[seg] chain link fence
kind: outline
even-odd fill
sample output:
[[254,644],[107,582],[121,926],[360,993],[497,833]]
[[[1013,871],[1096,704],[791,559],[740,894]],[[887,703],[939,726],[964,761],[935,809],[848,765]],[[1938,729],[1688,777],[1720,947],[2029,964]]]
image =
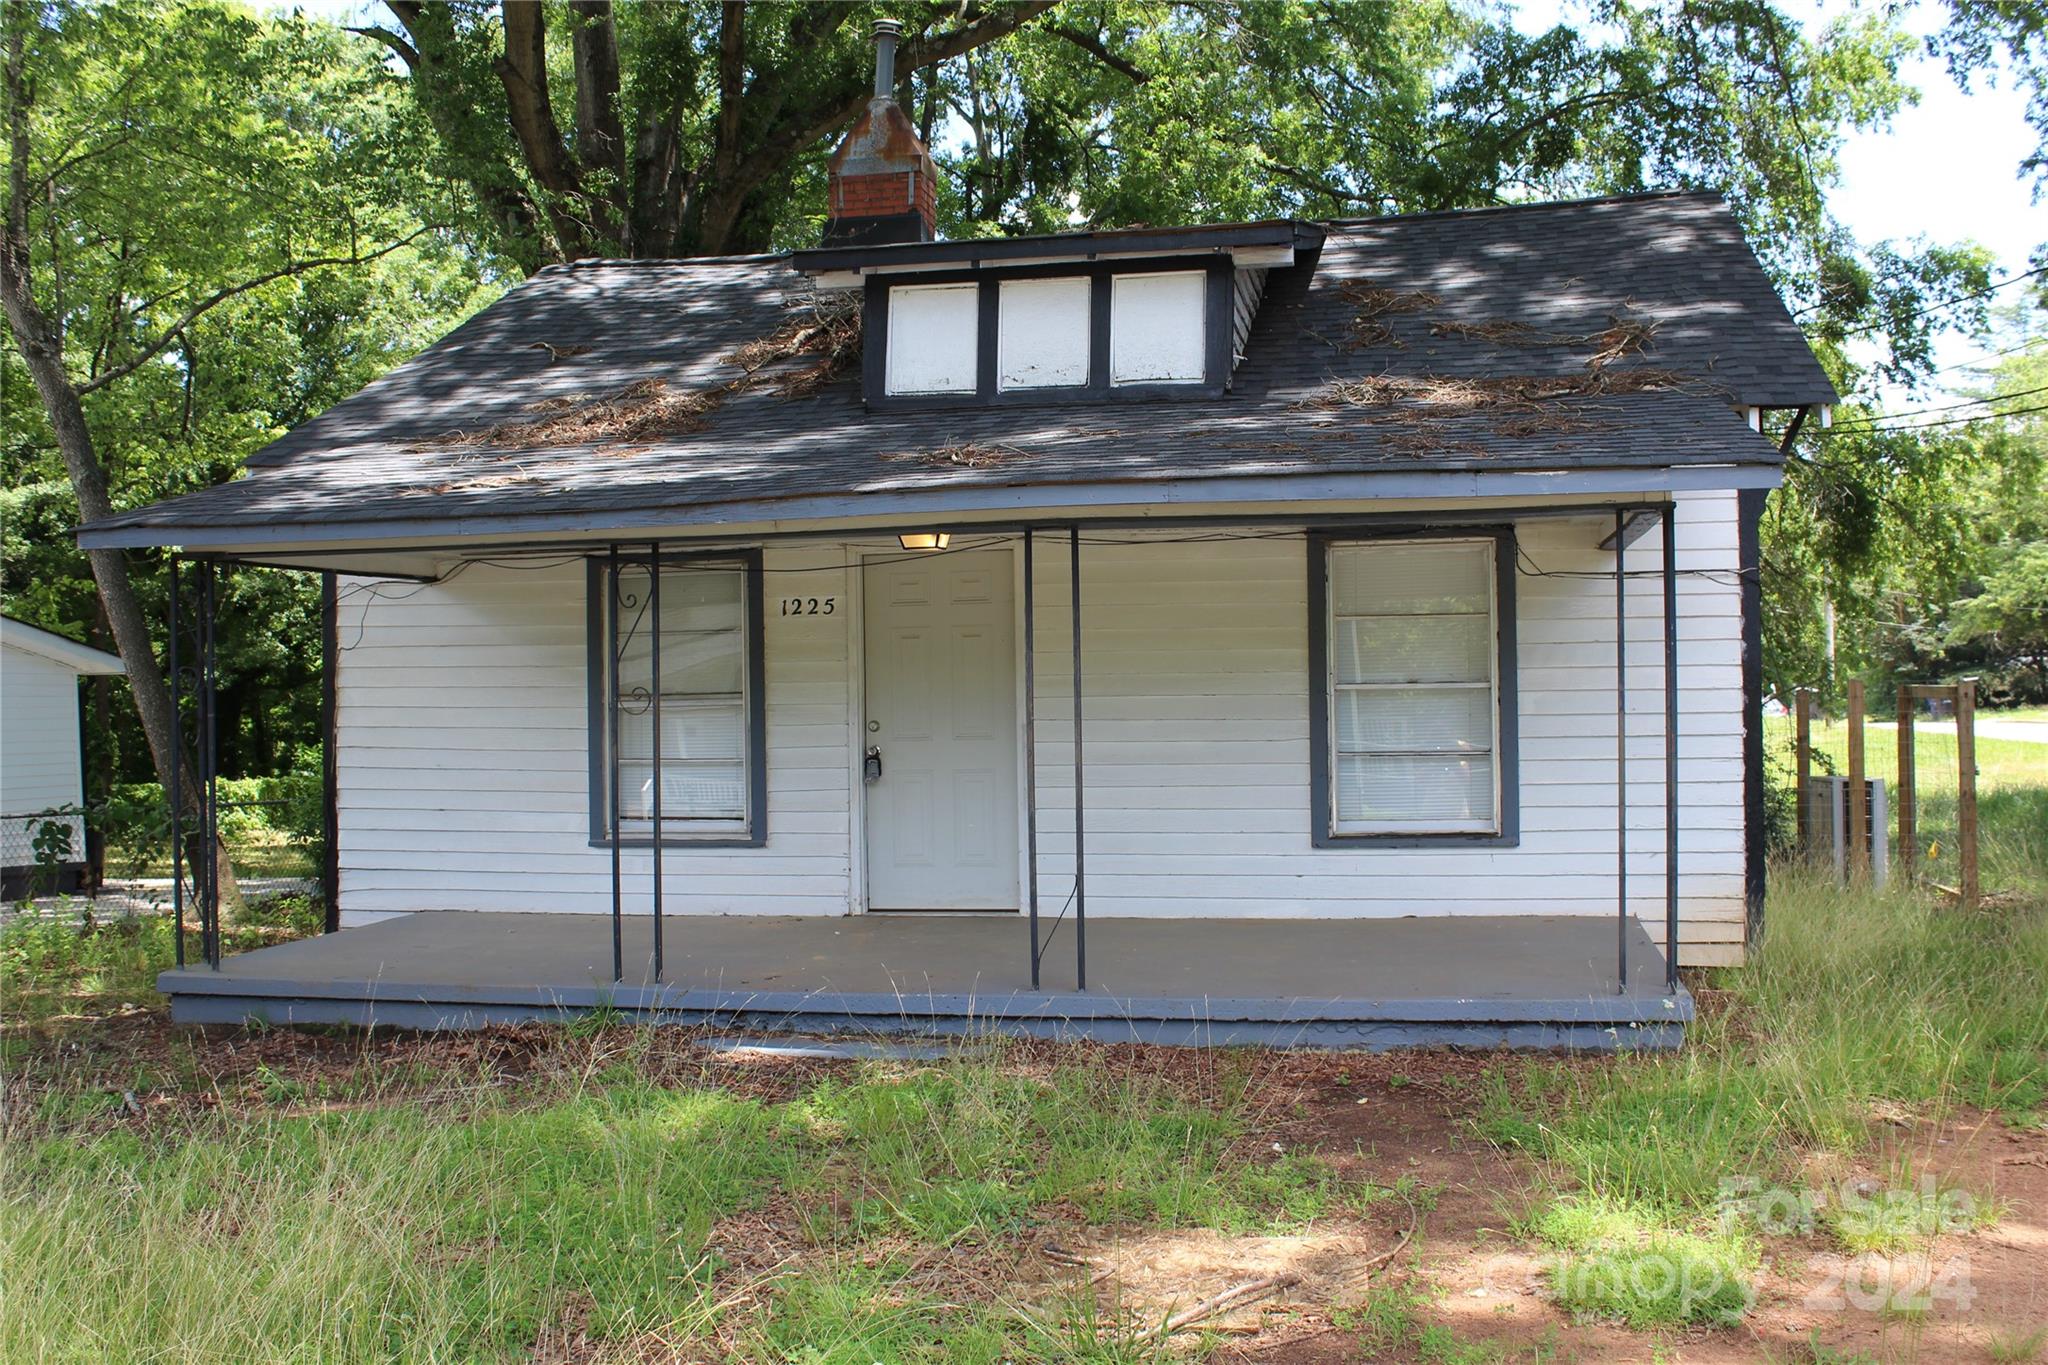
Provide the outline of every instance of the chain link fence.
[[[42,911],[91,909],[97,915],[168,913],[174,902],[170,822],[159,789],[150,784],[119,788],[107,801],[90,809],[71,808],[0,816],[0,865],[6,868],[5,900],[10,907],[30,904]],[[240,908],[230,913],[254,925],[304,920],[316,926],[323,915],[327,850],[321,835],[318,779],[284,778],[222,780],[218,810],[224,854],[223,898]],[[197,912],[195,873],[188,857],[182,870],[188,918]],[[188,841],[198,832],[196,820],[185,825]]]

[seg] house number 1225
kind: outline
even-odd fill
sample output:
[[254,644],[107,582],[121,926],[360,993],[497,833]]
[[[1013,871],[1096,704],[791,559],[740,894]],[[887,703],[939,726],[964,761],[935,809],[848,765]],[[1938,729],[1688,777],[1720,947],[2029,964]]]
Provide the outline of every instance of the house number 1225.
[[836,597],[789,597],[781,599],[780,616],[833,615],[836,611]]

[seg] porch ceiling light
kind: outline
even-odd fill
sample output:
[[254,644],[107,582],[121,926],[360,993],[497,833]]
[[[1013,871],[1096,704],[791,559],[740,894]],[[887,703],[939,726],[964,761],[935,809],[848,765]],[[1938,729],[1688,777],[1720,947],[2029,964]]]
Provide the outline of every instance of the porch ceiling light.
[[906,550],[945,550],[950,544],[950,533],[933,531],[904,533],[898,536],[901,547]]

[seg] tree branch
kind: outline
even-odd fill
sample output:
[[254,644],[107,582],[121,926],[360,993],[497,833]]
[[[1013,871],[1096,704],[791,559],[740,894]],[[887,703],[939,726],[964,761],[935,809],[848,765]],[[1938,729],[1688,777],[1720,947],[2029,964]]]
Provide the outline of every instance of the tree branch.
[[345,26],[345,31],[370,38],[380,43],[398,55],[405,63],[409,73],[417,73],[420,63],[420,55],[417,49],[395,32],[381,26],[370,25],[366,26]]
[[1130,61],[1111,51],[1098,36],[1063,24],[1047,23],[1043,27],[1048,32],[1083,50],[1107,66],[1121,73],[1137,85],[1143,85],[1151,79],[1150,75]]
[[172,324],[161,331],[134,355],[119,365],[108,368],[85,382],[74,384],[75,392],[82,397],[132,373],[157,355],[201,316],[229,300],[280,279],[301,275],[316,269],[366,264],[401,249],[438,228],[425,226],[372,252],[340,256],[319,257],[295,262],[216,291],[192,306]]

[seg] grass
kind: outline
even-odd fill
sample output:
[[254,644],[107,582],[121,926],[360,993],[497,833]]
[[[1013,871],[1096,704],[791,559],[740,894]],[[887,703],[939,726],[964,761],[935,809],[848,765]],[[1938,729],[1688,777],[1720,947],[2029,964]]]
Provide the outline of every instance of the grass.
[[1625,1057],[1598,1068],[1539,1062],[1511,1069],[1495,1082],[1481,1125],[1491,1138],[1554,1162],[1566,1184],[1682,1220],[1716,1209],[1729,1176],[1789,1181],[1802,1150],[1860,1151],[1882,1101],[1941,1110],[1965,1103],[2029,1120],[2048,1099],[2048,915],[2036,910],[1962,915],[1916,893],[1846,894],[1797,871],[1779,870],[1772,883],[1767,944],[1750,965],[1718,975],[1726,1000],[1712,1000],[1679,1055]]
[[[154,984],[158,975],[176,963],[172,919],[167,913],[129,915],[103,920],[90,917],[88,901],[66,901],[47,911],[19,910],[0,925],[0,999],[12,1024],[33,1025],[68,1016],[94,1016],[128,1004],[155,1007],[164,1001]],[[223,950],[232,953],[315,932],[322,926],[319,908],[303,897],[274,896],[247,903],[223,928]],[[187,961],[199,961],[199,936],[187,929]]]
[[[1240,1150],[1247,1123],[1242,1088],[1225,1075],[1214,1104],[1195,1103],[1162,1079],[1095,1066],[1013,1067],[1000,1048],[938,1067],[871,1066],[772,1103],[709,1085],[655,1085],[615,1060],[546,1104],[468,1102],[454,1115],[399,1102],[310,1115],[217,1115],[179,1131],[105,1130],[112,1096],[40,1115],[41,1135],[0,1145],[0,1281],[9,1285],[9,1310],[0,1320],[0,1359],[514,1359],[564,1319],[600,1341],[693,1340],[728,1332],[737,1357],[820,1361],[1129,1359],[1131,1341],[1068,1310],[1031,1312],[920,1287],[905,1267],[952,1249],[999,1246],[1050,1220],[1267,1231],[1303,1226],[1351,1194],[1318,1157],[1267,1159]],[[753,1266],[764,1226],[804,1255],[799,1267]],[[766,1310],[728,1323],[735,1271]],[[301,1102],[304,1090],[278,1091],[259,1073],[255,1083],[271,1105]],[[755,1219],[741,1236],[720,1229],[731,1218]],[[616,1049],[623,1029],[590,1045]]]
[[[2048,903],[2048,743],[1978,736],[1976,746],[1980,831],[1980,881],[1987,894],[2003,893],[2034,904]],[[1916,727],[1914,756],[1919,800],[1916,822],[1924,872],[1929,879],[1953,885],[1960,877],[1955,849],[1957,765],[1955,733]],[[1866,732],[1865,758],[1867,775],[1885,782],[1895,812],[1898,762],[1896,728],[1873,724]],[[1811,731],[1817,771],[1847,772],[1847,726],[1839,721],[1817,721]],[[1784,753],[1789,768],[1794,727],[1790,717],[1771,717],[1766,721],[1767,742]],[[2017,717],[2023,712],[1996,712],[1983,716]]]
[[[771,1087],[740,1083],[731,1061],[663,1068],[654,1035],[603,1013],[547,1034],[551,1069],[509,1086],[461,1039],[325,1076],[264,1061],[224,1081],[177,1034],[119,1076],[84,1069],[96,1036],[76,1016],[156,1000],[151,983],[172,949],[162,918],[84,924],[65,916],[19,917],[0,929],[0,989],[8,1008],[5,1140],[0,1142],[0,1359],[298,1361],[570,1359],[592,1342],[602,1358],[704,1358],[865,1365],[871,1361],[1128,1362],[1165,1356],[1069,1282],[1013,1283],[1014,1249],[1077,1228],[1212,1228],[1231,1235],[1311,1230],[1388,1205],[1428,1206],[1413,1190],[1368,1183],[1295,1143],[1275,1154],[1251,1054],[1195,1053],[1169,1075],[1101,1050],[983,1045],[935,1062],[828,1067]],[[1843,891],[1798,868],[1773,869],[1765,944],[1748,965],[1697,979],[1702,1011],[1683,1052],[1585,1059],[1507,1057],[1474,1087],[1481,1135],[1535,1158],[1538,1188],[1509,1235],[1546,1253],[1546,1290],[1564,1311],[1657,1335],[1739,1318],[1780,1226],[1765,1195],[1800,1195],[1818,1156],[1867,1163],[1879,1123],[1982,1107],[2024,1126],[2048,1120],[2048,897],[2048,782],[2023,745],[1984,745],[1987,885],[2020,888],[1994,907],[1967,916],[1925,890]],[[1843,1254],[1893,1254],[1994,1222],[2001,1210],[1919,1180],[1908,1163],[1863,1197],[1800,1208]],[[1369,1355],[1460,1365],[1557,1358],[1555,1338],[1519,1349],[1463,1338],[1438,1321],[1428,1285],[1396,1272],[1330,1316]],[[280,904],[231,929],[250,943],[303,929],[301,911]],[[2040,1360],[2048,1337],[2018,1329],[1987,1346],[1997,1360]],[[160,1096],[180,1099],[170,1118],[136,1107]]]
[[1640,1329],[1684,1326],[1697,1323],[1724,1325],[1737,1321],[1748,1308],[1757,1255],[1753,1242],[1739,1230],[1727,1228],[1676,1231],[1632,1204],[1593,1197],[1567,1197],[1556,1200],[1536,1217],[1527,1232],[1557,1253],[1546,1268],[1551,1290],[1560,1307],[1575,1315],[1618,1320]]

